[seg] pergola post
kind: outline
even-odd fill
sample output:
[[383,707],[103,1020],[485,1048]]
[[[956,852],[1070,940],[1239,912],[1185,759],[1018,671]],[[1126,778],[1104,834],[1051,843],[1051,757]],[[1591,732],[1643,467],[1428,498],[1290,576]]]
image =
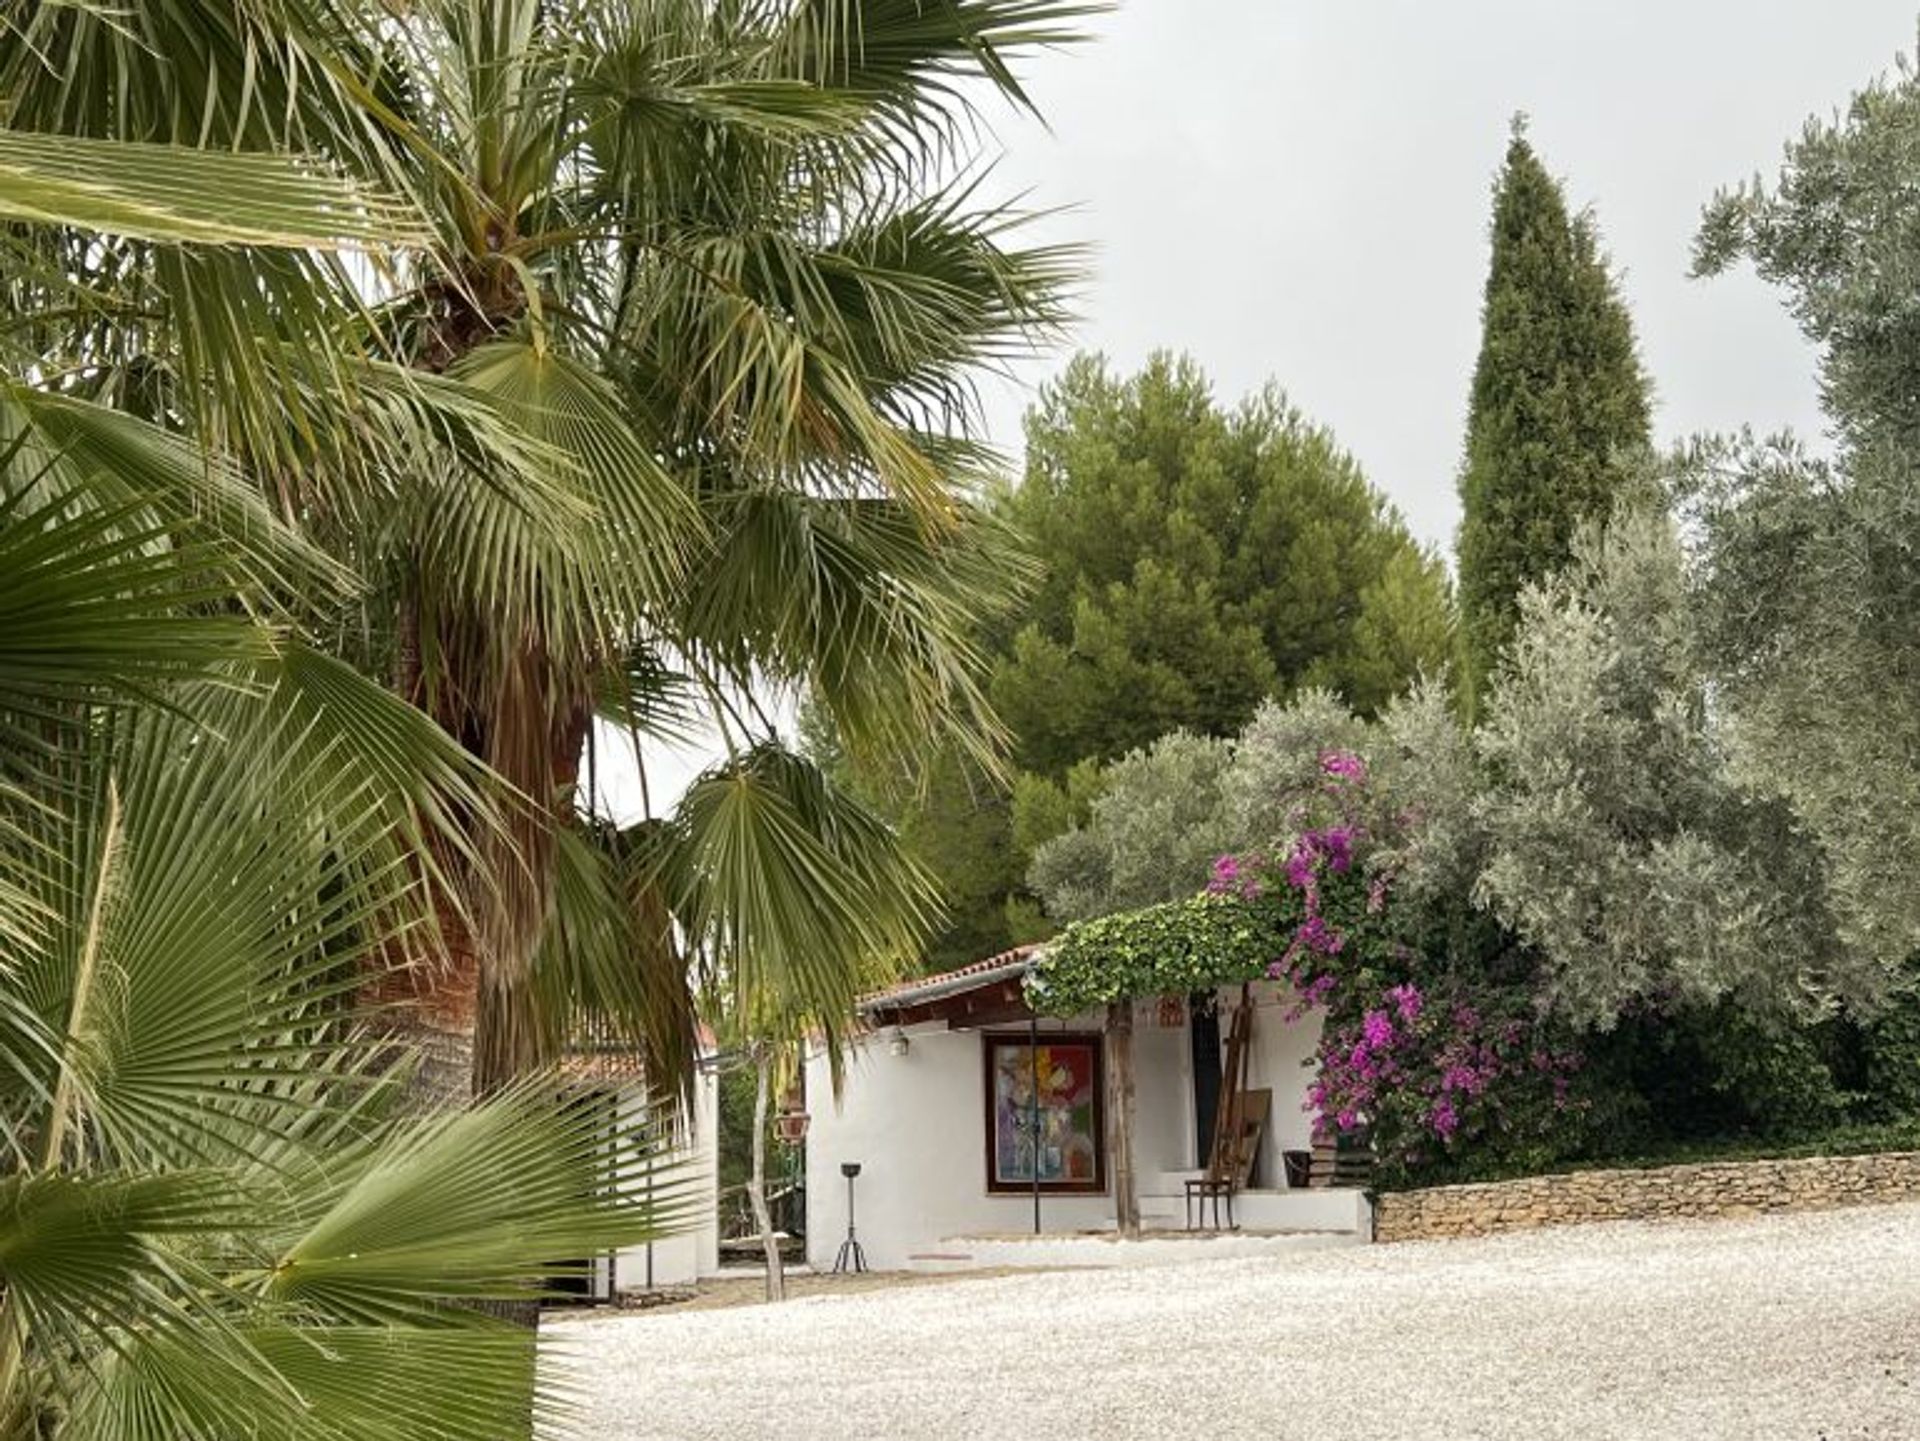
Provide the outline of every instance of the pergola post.
[[1108,1003],[1105,1025],[1107,1044],[1109,1150],[1117,1230],[1122,1237],[1136,1240],[1141,1232],[1133,1145],[1135,1086],[1133,1058],[1133,1003],[1130,997]]

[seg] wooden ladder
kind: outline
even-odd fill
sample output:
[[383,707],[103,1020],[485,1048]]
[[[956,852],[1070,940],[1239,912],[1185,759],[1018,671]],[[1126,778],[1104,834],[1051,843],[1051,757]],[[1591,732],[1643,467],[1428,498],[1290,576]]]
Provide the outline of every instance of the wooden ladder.
[[1228,1035],[1221,1080],[1220,1102],[1217,1106],[1204,1179],[1186,1182],[1188,1229],[1193,1229],[1196,1218],[1203,1220],[1207,1199],[1213,1200],[1217,1230],[1220,1197],[1226,1198],[1229,1229],[1233,1228],[1233,1198],[1243,1181],[1246,1166],[1245,1143],[1247,1082],[1253,1013],[1250,985],[1243,984],[1240,1000],[1235,1009]]
[[1250,987],[1243,984],[1240,1000],[1234,1011],[1229,1031],[1221,1083],[1222,1104],[1216,1110],[1214,1131],[1209,1151],[1209,1173],[1219,1180],[1234,1174],[1232,1166],[1236,1159],[1245,1122],[1245,1108],[1253,1011]]

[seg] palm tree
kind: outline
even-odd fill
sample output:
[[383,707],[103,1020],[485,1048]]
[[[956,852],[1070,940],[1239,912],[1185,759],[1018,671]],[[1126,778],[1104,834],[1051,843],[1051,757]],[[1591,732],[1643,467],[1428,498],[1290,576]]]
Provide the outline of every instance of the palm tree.
[[[335,650],[389,683],[525,798],[505,832],[467,827],[429,847],[449,963],[415,970],[420,1010],[456,1036],[474,1027],[473,1088],[483,1095],[534,1068],[581,1028],[643,1048],[657,1075],[685,1074],[689,975],[664,916],[694,908],[696,933],[753,939],[695,951],[740,1005],[772,995],[780,1012],[820,1017],[836,1044],[879,931],[896,954],[903,934],[862,914],[862,899],[915,886],[895,847],[867,845],[841,892],[822,889],[818,858],[872,821],[789,752],[748,697],[805,688],[854,747],[906,749],[947,733],[989,760],[997,743],[969,627],[1009,584],[1008,548],[974,502],[992,459],[969,435],[974,367],[1012,353],[1059,318],[1073,255],[1018,242],[1019,211],[984,202],[968,163],[978,100],[1027,101],[1010,67],[1023,50],[1068,41],[1084,5],[1034,0],[242,0],[218,5],[33,7],[0,65],[0,104],[16,132],[300,155],[395,198],[426,227],[374,259],[243,243],[216,252],[56,236],[38,254],[44,270],[86,283],[76,318],[34,338],[41,369],[79,376],[92,393],[241,456],[283,518],[367,581],[331,617]],[[722,730],[731,758],[643,843],[582,843],[574,796],[580,757],[597,714],[645,739],[702,721]]]
[[[607,1118],[528,1083],[468,1112],[396,1117],[392,1048],[362,1025],[361,976],[393,963],[396,940],[434,925],[418,857],[503,823],[497,784],[426,718],[306,642],[309,626],[353,580],[269,511],[252,480],[192,440],[74,393],[19,337],[56,320],[43,308],[0,341],[0,1296],[0,1434],[70,1438],[494,1438],[525,1430],[536,1387],[533,1335],[449,1302],[536,1295],[556,1258],[642,1241],[680,1213],[673,1174],[656,1175],[657,1137],[626,1135],[610,1166]],[[39,141],[0,133],[0,263],[45,296],[66,283],[74,311],[90,303],[84,282],[37,266],[51,243],[105,224],[150,244],[340,244],[343,212],[372,244],[393,213],[363,189],[265,157],[164,154],[114,142]],[[182,175],[253,195],[225,206],[198,206]]]

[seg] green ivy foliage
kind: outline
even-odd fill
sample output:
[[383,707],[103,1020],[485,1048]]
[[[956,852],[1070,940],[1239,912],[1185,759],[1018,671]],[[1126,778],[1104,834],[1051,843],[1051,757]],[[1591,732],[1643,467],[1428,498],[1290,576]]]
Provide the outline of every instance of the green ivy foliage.
[[1297,916],[1288,917],[1287,908],[1270,901],[1249,901],[1233,896],[1202,895],[1074,924],[1045,949],[1026,983],[1030,1003],[1044,1015],[1071,1016],[1126,998],[1188,993],[1262,977],[1282,952]]

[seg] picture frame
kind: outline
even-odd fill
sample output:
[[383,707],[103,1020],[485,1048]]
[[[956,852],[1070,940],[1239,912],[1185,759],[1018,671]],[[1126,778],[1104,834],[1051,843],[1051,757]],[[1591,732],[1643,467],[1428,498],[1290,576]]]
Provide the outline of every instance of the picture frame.
[[1041,1032],[1038,1037],[1038,1105],[1035,1101],[1036,1058],[1026,1032],[983,1032],[984,1111],[986,1184],[988,1194],[1029,1195],[1036,1189],[1032,1159],[1039,1157],[1038,1191],[1043,1195],[1103,1194],[1107,1188],[1104,1038],[1097,1032]]

